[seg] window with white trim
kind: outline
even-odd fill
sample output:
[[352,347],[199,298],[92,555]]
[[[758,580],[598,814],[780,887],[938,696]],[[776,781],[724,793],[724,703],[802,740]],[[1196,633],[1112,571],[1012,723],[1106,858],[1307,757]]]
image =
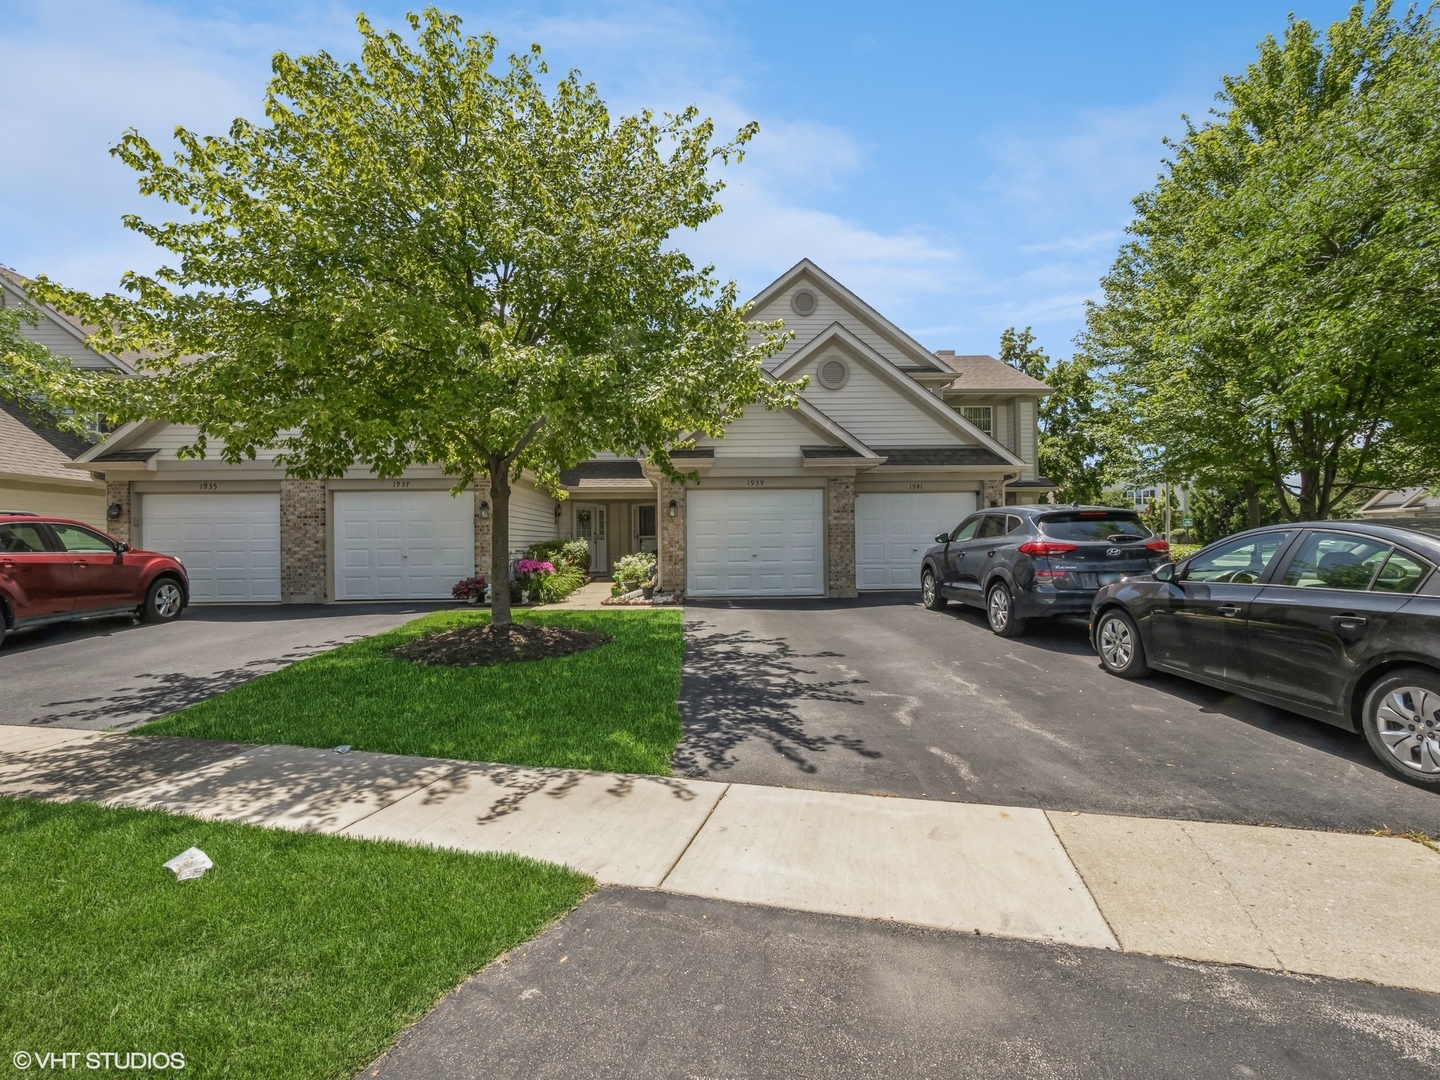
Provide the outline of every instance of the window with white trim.
[[959,411],[964,418],[988,436],[993,434],[993,407],[989,405],[982,405],[978,406],[960,406]]

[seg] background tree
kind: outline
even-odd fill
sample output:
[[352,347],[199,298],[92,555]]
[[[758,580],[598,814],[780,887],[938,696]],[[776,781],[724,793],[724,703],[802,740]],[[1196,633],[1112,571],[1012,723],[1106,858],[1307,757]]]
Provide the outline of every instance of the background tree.
[[1304,21],[1291,20],[1282,44],[1267,36],[1243,77],[1225,79],[1213,120],[1188,128],[1154,189],[1136,198],[1132,236],[1104,281],[1105,301],[1090,308],[1082,348],[1103,374],[1106,431],[1128,458],[1127,468],[1152,480],[1187,480],[1245,490],[1249,521],[1258,524],[1263,489],[1285,520],[1324,518],[1362,491],[1440,479],[1440,428],[1432,419],[1440,377],[1440,47],[1425,14],[1395,22],[1384,0],[1367,16],[1359,3],[1322,38]]
[[1021,332],[1012,327],[1001,333],[999,359],[1026,374],[1049,385],[1053,391],[1038,406],[1039,444],[1037,450],[1037,472],[1058,484],[1054,494],[1060,502],[1095,503],[1102,494],[1101,448],[1096,436],[1096,401],[1099,389],[1083,357],[1053,361],[1036,345],[1030,326]]
[[125,223],[179,259],[151,276],[125,275],[125,297],[90,298],[40,282],[46,299],[108,329],[96,338],[103,347],[150,350],[152,378],[127,381],[109,400],[118,418],[163,417],[200,429],[189,453],[239,461],[273,446],[290,476],[336,478],[358,461],[387,478],[419,463],[439,463],[462,488],[486,476],[493,534],[491,572],[494,626],[511,621],[507,580],[510,482],[525,468],[554,489],[560,470],[604,449],[644,455],[674,477],[669,451],[691,433],[719,434],[745,405],[784,406],[798,385],[771,381],[760,363],[783,342],[775,328],[748,325],[732,284],[722,286],[665,242],[678,229],[696,227],[720,211],[711,166],[734,159],[756,130],[753,123],[722,144],[693,109],[657,121],[649,112],[613,119],[594,88],[572,72],[546,91],[539,47],[496,66],[494,38],[461,35],[459,19],[431,8],[407,18],[415,42],[357,19],[362,45],[359,63],[276,54],[265,103],[268,125],[236,119],[227,136],[200,137],[180,128],[171,162],[132,130],[112,152],[140,174],[139,188],[187,211],[181,220],[157,224],[131,216]]

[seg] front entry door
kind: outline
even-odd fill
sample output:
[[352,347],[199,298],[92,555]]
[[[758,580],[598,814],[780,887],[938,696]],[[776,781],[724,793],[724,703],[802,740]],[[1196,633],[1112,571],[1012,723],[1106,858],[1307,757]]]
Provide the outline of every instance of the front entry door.
[[587,503],[577,503],[575,507],[577,538],[586,540],[591,556],[591,572],[595,574],[607,574],[611,572],[606,535],[606,509],[604,505]]

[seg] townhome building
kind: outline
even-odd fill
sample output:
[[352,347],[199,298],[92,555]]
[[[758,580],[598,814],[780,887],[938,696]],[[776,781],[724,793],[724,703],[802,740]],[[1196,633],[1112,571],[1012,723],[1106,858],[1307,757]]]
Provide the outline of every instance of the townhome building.
[[[718,438],[701,437],[672,458],[689,478],[673,482],[644,460],[605,453],[561,473],[564,498],[557,499],[526,474],[513,488],[509,545],[514,553],[540,540],[571,536],[589,541],[594,572],[605,573],[623,554],[656,551],[659,587],[693,596],[851,596],[863,591],[918,588],[919,554],[978,507],[1041,501],[1054,485],[1036,472],[1037,406],[1050,388],[989,356],[930,351],[809,260],[802,260],[753,299],[756,321],[781,321],[794,336],[766,367],[776,379],[809,378],[796,409],[747,408]],[[489,565],[492,539],[487,489],[451,494],[455,483],[437,467],[411,469],[399,479],[377,479],[361,466],[326,482],[288,479],[268,454],[238,465],[178,457],[195,431],[158,419],[126,426],[79,458],[75,468],[104,471],[111,532],[138,544],[178,555],[191,575],[194,602],[262,601],[309,602],[446,597],[453,582]]]

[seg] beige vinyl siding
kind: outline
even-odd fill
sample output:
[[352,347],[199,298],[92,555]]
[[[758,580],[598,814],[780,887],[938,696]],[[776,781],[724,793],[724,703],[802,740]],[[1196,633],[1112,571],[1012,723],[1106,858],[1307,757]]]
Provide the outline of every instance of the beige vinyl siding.
[[22,511],[41,515],[77,519],[105,531],[108,527],[106,517],[106,499],[103,485],[95,491],[67,490],[0,480],[0,511]]
[[72,360],[77,367],[92,369],[113,369],[115,364],[84,344],[83,335],[60,322],[47,312],[24,303],[17,295],[7,287],[0,290],[0,297],[6,307],[30,306],[38,316],[36,325],[22,324],[21,333],[27,339],[43,345],[55,354]]
[[[776,298],[751,317],[756,321],[765,322],[782,320],[785,328],[796,336],[788,342],[784,351],[767,361],[766,368],[772,371],[827,327],[837,322],[898,367],[914,367],[916,362],[867,323],[836,302],[819,287],[804,280]],[[814,312],[807,316],[798,315],[791,306],[791,298],[795,292],[804,289],[814,292],[817,303]]]
[[[198,429],[192,425],[170,425],[143,438],[128,440],[136,448],[151,448],[160,450],[160,460],[178,460],[178,450],[194,443]],[[207,441],[204,462],[223,466],[222,454],[224,447],[224,441],[211,437]],[[277,454],[276,450],[261,447],[257,452],[256,463],[272,462]],[[186,462],[195,462],[203,459],[188,458]]]
[[[810,375],[812,380],[802,396],[867,445],[892,447],[962,445],[968,442],[961,434],[930,413],[925,402],[903,392],[875,374],[845,350],[830,347],[804,366],[801,373]],[[840,356],[849,367],[849,379],[838,391],[824,388],[815,376],[819,364],[834,356]]]
[[1036,453],[1037,423],[1036,404],[1033,400],[1019,399],[1016,404],[1017,422],[1019,440],[1016,448],[1017,455],[1027,464],[1021,475],[1023,479],[1036,479]]
[[514,552],[540,541],[554,539],[558,534],[554,513],[555,500],[543,492],[524,484],[515,484],[512,489],[510,505],[509,548]]
[[758,404],[747,409],[738,420],[727,426],[724,439],[704,437],[697,440],[697,446],[715,446],[717,460],[743,456],[761,457],[798,456],[800,446],[827,443],[834,440],[822,436],[788,410],[767,410]]

